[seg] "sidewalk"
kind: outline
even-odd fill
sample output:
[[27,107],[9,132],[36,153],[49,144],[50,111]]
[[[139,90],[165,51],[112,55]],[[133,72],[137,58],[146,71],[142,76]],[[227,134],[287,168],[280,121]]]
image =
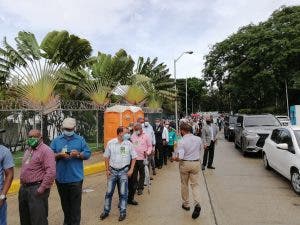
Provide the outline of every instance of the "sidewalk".
[[[194,221],[191,217],[192,211],[188,212],[181,209],[180,182],[178,168],[178,164],[174,162],[165,167],[161,170],[158,170],[158,175],[154,176],[152,184],[151,194],[149,195],[146,190],[142,196],[136,196],[136,200],[140,203],[139,206],[128,206],[128,218],[121,224],[142,225],[174,225],[197,224],[214,225],[213,216],[210,205],[202,174],[201,175],[201,192],[202,200],[201,204],[202,208],[201,214],[199,218]],[[98,174],[85,177],[84,188],[92,192],[83,193],[82,212],[82,225],[109,224],[118,224],[118,219],[119,213],[117,207],[118,196],[116,190],[113,200],[112,207],[112,211],[109,217],[103,221],[99,222],[99,216],[103,208],[105,191],[106,191],[106,178],[103,172]],[[49,225],[57,225],[62,224],[62,216],[63,216],[57,191],[54,185],[49,200]],[[17,195],[11,195],[8,198],[9,209],[8,207],[8,224],[19,225],[19,220]]]

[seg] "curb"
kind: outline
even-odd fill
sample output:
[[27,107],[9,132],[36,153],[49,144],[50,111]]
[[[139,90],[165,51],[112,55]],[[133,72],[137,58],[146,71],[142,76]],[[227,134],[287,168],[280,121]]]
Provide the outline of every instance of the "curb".
[[[84,169],[84,175],[90,175],[105,171],[105,162],[101,162],[97,163],[85,166]],[[20,179],[14,179],[8,192],[8,194],[14,194],[18,192],[20,187]]]

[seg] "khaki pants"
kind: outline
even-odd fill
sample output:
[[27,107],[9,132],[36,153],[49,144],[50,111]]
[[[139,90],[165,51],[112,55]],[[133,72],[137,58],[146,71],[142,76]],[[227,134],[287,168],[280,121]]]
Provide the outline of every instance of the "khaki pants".
[[199,175],[200,171],[200,162],[198,161],[192,162],[194,161],[181,161],[179,164],[179,168],[181,180],[181,193],[182,197],[183,205],[187,207],[189,206],[189,185],[188,187],[189,181],[192,189],[192,193],[194,202],[194,205],[199,204],[200,204],[200,179]]

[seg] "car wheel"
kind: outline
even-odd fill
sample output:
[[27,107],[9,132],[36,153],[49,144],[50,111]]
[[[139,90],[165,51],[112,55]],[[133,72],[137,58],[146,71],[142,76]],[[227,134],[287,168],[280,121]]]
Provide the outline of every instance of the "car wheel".
[[241,143],[241,147],[242,153],[244,157],[247,156],[247,152],[245,150],[245,146],[243,141],[241,138],[241,142],[239,143]]
[[240,148],[239,147],[235,139],[234,144],[236,149]]
[[263,153],[263,161],[265,169],[270,170],[271,168],[268,161],[266,153]]
[[298,170],[294,170],[293,172],[292,170],[291,177],[291,184],[293,188],[293,189],[295,192],[296,193],[299,195],[300,195],[300,175]]

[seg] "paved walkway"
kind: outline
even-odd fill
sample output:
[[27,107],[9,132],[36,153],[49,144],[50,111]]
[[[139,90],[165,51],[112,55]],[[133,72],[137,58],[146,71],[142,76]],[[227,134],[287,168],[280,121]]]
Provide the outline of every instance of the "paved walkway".
[[[128,217],[122,224],[143,225],[166,225],[171,224],[175,225],[194,224],[214,225],[214,222],[212,213],[202,174],[201,179],[202,184],[201,188],[202,200],[202,210],[201,215],[197,220],[193,220],[191,217],[192,212],[187,212],[181,209],[180,187],[180,183],[177,163],[169,163],[169,165],[161,170],[158,170],[158,175],[154,176],[154,178],[150,195],[145,191],[142,196],[136,196],[136,200],[141,204],[138,206],[128,206]],[[104,197],[106,188],[105,176],[102,172],[102,174],[87,176],[85,180],[84,187],[86,190],[90,189],[94,191],[83,194],[82,217],[82,225],[109,224],[117,224],[119,213],[117,209],[117,191],[114,196],[112,213],[105,221],[99,221],[99,215],[103,208]],[[56,187],[54,187],[51,192],[49,206],[49,225],[58,225],[62,224],[62,212]],[[8,225],[19,225],[19,220],[17,195],[13,195],[8,197],[9,205],[9,212]]]

